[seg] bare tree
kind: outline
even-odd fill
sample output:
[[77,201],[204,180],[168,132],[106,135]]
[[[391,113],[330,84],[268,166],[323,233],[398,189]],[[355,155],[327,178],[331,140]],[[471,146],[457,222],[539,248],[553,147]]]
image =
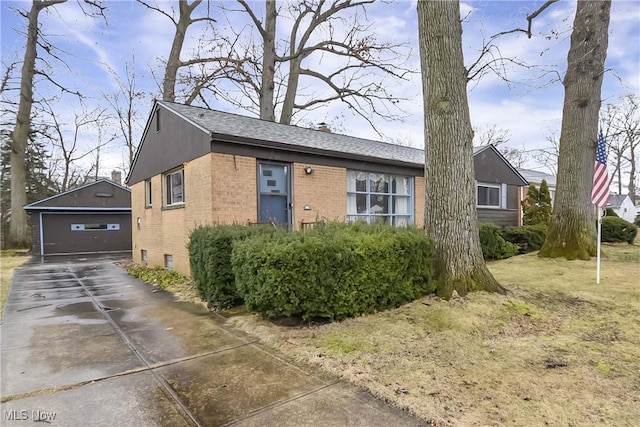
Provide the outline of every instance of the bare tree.
[[479,144],[480,146],[492,144],[495,146],[505,144],[510,141],[511,136],[511,132],[507,129],[499,128],[494,124],[489,127],[483,132],[478,135]]
[[537,65],[532,65],[515,57],[505,57],[502,53],[498,40],[506,36],[514,34],[526,34],[529,39],[533,36],[532,28],[534,19],[559,0],[548,0],[532,13],[527,15],[526,18],[528,24],[526,29],[522,28],[518,28],[502,31],[487,38],[482,40],[482,44],[477,53],[476,57],[469,61],[467,65],[467,80],[472,87],[488,74],[493,74],[509,85],[516,82],[510,79],[508,71],[511,67],[530,69],[542,69],[539,78],[551,74],[556,75],[557,73],[544,70],[544,67]]
[[[115,139],[115,135],[108,133],[104,130],[109,118],[105,109],[98,107],[75,114],[70,137],[65,132],[67,125],[61,122],[52,105],[48,102],[43,104],[52,120],[54,133],[53,145],[59,155],[61,174],[58,180],[59,184],[59,191],[63,192],[84,182],[93,172],[97,175],[99,167],[99,150]],[[79,161],[96,154],[95,161],[87,170],[79,165]],[[94,143],[88,149],[82,136],[91,133],[96,135]]]
[[607,165],[613,168],[613,172],[611,176],[611,184],[617,184],[618,190],[617,194],[622,194],[623,179],[622,178],[622,170],[626,162],[624,156],[628,148],[628,143],[621,130],[617,129],[616,125],[618,112],[617,106],[613,104],[608,104],[605,110],[601,113],[600,128],[605,138],[608,149]]
[[628,168],[629,178],[627,182],[627,188],[629,196],[635,205],[636,197],[637,163],[639,155],[638,151],[640,146],[640,108],[639,110],[640,99],[637,95],[631,95],[622,96],[617,104],[609,104],[605,113],[602,119],[603,125],[602,127],[608,130],[608,136],[607,141],[609,145],[610,155],[613,154],[615,175],[617,172],[618,193],[623,194],[622,187],[623,183],[622,170]]
[[[27,21],[26,43],[21,72],[20,94],[15,126],[11,136],[11,217],[9,229],[8,244],[13,247],[26,246],[29,240],[27,224],[27,215],[23,208],[26,203],[26,192],[25,188],[26,170],[25,155],[29,138],[33,100],[34,75],[39,74],[61,89],[65,89],[54,81],[49,74],[40,72],[36,69],[37,49],[39,45],[51,55],[53,50],[43,39],[39,29],[38,19],[41,11],[58,4],[66,2],[68,0],[33,0],[29,12],[18,11]],[[99,1],[85,0],[84,4],[89,6],[90,10],[82,10],[89,15],[96,13],[104,17],[103,13],[105,9]],[[79,2],[82,8],[83,2]]]
[[28,21],[27,30],[27,39],[21,74],[20,102],[16,119],[16,124],[11,139],[11,215],[8,244],[13,247],[24,247],[28,245],[29,240],[27,224],[27,215],[23,208],[26,203],[26,191],[25,187],[26,173],[25,153],[27,148],[28,138],[31,122],[31,111],[33,100],[33,82],[36,71],[35,65],[37,55],[38,33],[38,21],[39,13],[46,8],[67,0],[34,1],[29,12],[25,15]]
[[544,148],[534,150],[534,159],[540,164],[548,169],[552,175],[557,175],[557,165],[559,153],[559,141],[555,131],[550,131],[546,138],[548,145]]
[[[258,112],[262,119],[290,124],[296,112],[314,109],[334,101],[341,101],[355,114],[365,119],[375,131],[374,117],[389,119],[400,119],[403,113],[398,104],[405,98],[392,92],[392,88],[405,78],[411,71],[403,65],[407,60],[409,54],[404,43],[380,41],[366,18],[366,7],[375,0],[311,0],[286,4],[278,10],[274,0],[264,0],[264,19],[255,4],[244,0],[237,0],[241,11],[247,14],[257,31],[258,40],[249,40],[244,52],[255,53],[259,59],[245,62],[244,67],[228,78],[244,93],[259,101],[247,107],[252,111]],[[287,18],[292,25],[287,39],[281,41],[276,38],[278,22]],[[332,70],[321,64],[323,58],[337,64]],[[319,83],[314,93],[305,93],[305,88],[313,83]],[[236,101],[235,105],[246,108],[243,104]],[[239,11],[227,8],[227,13]],[[347,28],[342,34],[338,27]]]
[[[207,8],[207,14],[203,16],[193,17],[195,10],[202,4],[203,0],[194,0],[190,3],[186,0],[178,0],[178,12],[176,18],[174,10],[170,13],[159,7],[156,3],[152,4],[144,0],[136,0],[142,5],[167,17],[173,24],[175,29],[171,47],[164,68],[164,76],[162,82],[162,100],[175,102],[177,98],[183,99],[186,104],[190,104],[197,98],[201,97],[201,91],[206,88],[211,88],[213,83],[226,73],[240,66],[244,60],[233,57],[234,44],[225,37],[217,34],[212,24],[216,22],[210,15],[209,1],[206,2]],[[191,59],[181,59],[188,30],[192,25],[198,23],[210,24],[205,28],[209,34],[208,38],[201,37],[198,51],[194,53]],[[211,51],[213,46],[219,51],[219,55],[203,55],[201,51]],[[180,83],[183,87],[185,93],[178,97],[177,88]],[[179,75],[182,68],[187,70],[183,76]]]
[[143,128],[140,103],[147,96],[144,92],[137,89],[135,69],[135,58],[132,58],[132,62],[125,62],[125,73],[122,79],[113,69],[112,73],[118,84],[118,89],[114,92],[101,94],[109,105],[113,116],[117,121],[117,127],[127,150],[128,160],[126,167],[127,172],[132,164],[137,147],[136,143],[139,133]]
[[435,264],[438,287],[435,293],[444,298],[450,298],[455,290],[461,296],[470,291],[483,290],[505,292],[486,267],[480,246],[474,190],[473,133],[470,120],[467,95],[467,71],[464,66],[462,50],[462,33],[459,2],[447,0],[420,0],[418,4],[419,37],[424,98],[425,130],[425,228],[427,235],[435,241]]
[[598,1],[578,0],[568,56],[568,65],[564,80],[565,93],[558,165],[558,178],[553,215],[546,240],[539,253],[541,257],[564,257],[568,259],[589,259],[596,251],[594,210],[590,198],[597,143],[598,119],[601,101],[601,91],[608,40],[611,0]]

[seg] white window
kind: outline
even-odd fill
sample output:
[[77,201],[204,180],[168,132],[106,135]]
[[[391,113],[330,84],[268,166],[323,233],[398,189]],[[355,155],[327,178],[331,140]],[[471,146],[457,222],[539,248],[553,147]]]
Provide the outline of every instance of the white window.
[[507,184],[498,184],[482,183],[476,182],[476,199],[478,207],[484,208],[507,209]]
[[165,180],[165,205],[168,206],[174,205],[183,204],[185,200],[184,195],[184,169],[179,169],[179,170],[169,173],[164,176]]
[[148,254],[147,250],[142,249],[141,252],[141,260],[143,265],[147,265],[148,263]]
[[347,220],[352,221],[361,221],[369,223],[378,222],[400,226],[413,225],[413,177],[371,172],[348,170],[347,175]]
[[174,268],[173,267],[173,256],[170,254],[165,254],[164,257],[165,264],[165,268],[170,269]]
[[151,207],[152,205],[152,186],[151,179],[147,179],[146,181],[145,179],[145,206],[147,207]]

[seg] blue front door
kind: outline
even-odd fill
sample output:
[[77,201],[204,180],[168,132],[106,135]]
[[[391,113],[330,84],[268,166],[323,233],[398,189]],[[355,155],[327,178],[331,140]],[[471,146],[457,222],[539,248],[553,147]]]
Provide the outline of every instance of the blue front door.
[[258,166],[258,190],[259,194],[258,209],[259,218],[257,222],[264,223],[272,223],[289,226],[291,224],[290,199],[290,168],[289,164],[265,163],[260,162]]

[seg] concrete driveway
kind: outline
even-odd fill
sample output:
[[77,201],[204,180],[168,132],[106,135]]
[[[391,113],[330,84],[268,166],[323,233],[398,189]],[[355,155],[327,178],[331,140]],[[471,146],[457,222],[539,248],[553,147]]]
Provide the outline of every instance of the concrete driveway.
[[58,259],[42,264],[32,262],[17,270],[0,328],[1,358],[1,426],[24,426],[39,421],[68,426],[213,426],[226,425],[249,426],[398,426],[421,425],[420,421],[375,399],[369,394],[306,367],[301,368],[280,359],[250,337],[226,325],[224,320],[195,305],[176,301],[169,295],[130,277],[109,258],[81,259]]

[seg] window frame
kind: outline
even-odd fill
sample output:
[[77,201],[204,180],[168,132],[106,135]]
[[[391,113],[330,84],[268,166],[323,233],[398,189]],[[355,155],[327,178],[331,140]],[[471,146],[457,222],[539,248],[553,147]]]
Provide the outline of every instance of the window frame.
[[[185,193],[184,167],[181,167],[170,171],[163,174],[163,203],[165,207],[169,207],[184,206],[186,198]],[[182,192],[180,201],[174,201],[173,198],[174,198],[172,189],[174,188],[173,178],[171,177],[181,175],[181,180]]]
[[[379,219],[384,218],[389,225],[399,226],[397,222],[398,219],[402,218],[406,219],[406,224],[401,224],[400,226],[412,226],[416,223],[414,222],[415,200],[415,177],[410,175],[402,175],[375,171],[347,169],[347,213],[346,217],[348,222],[361,221],[368,223],[372,223]],[[357,213],[357,201],[356,204],[356,212],[350,212],[349,199],[351,195],[356,197],[363,194],[366,198],[366,212],[362,213]],[[388,177],[388,187],[387,191],[372,191],[371,186],[371,175],[384,175]],[[371,211],[372,205],[372,197],[383,196],[388,198],[387,213],[383,214],[378,214]],[[358,190],[355,182],[353,186],[355,190],[349,191],[349,180],[351,176],[356,177],[360,173],[366,174],[366,190]],[[407,193],[394,192],[393,183],[394,179],[407,179],[408,183]],[[408,203],[407,210],[408,214],[396,213],[394,204],[397,198],[406,198]]]
[[[504,209],[502,201],[503,197],[502,193],[503,189],[501,184],[494,184],[481,182],[477,182],[475,187],[476,203],[476,208],[491,209]],[[479,190],[481,187],[486,188],[494,188],[498,190],[498,205],[485,204],[487,205],[480,204],[479,197]],[[487,194],[487,200],[490,200],[489,194]]]
[[152,182],[151,178],[144,180],[145,192],[145,208],[149,208],[153,206],[152,187]]
[[173,264],[173,255],[171,254],[164,254],[164,268],[167,269],[172,270],[174,269]]

